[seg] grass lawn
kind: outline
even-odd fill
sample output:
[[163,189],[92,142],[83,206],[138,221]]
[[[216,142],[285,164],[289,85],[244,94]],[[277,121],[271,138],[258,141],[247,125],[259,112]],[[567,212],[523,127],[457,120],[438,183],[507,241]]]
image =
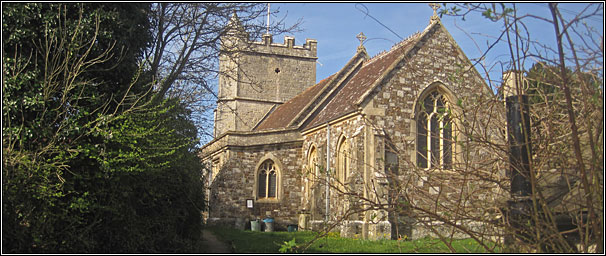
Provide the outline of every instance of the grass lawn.
[[[332,233],[328,236],[319,239],[303,253],[449,253],[450,251],[446,245],[438,239],[428,238],[411,241],[381,240],[375,241],[346,238],[340,238],[338,233]],[[310,231],[288,232],[259,232],[247,230],[240,230],[221,228],[207,228],[212,232],[220,239],[232,244],[235,249],[235,253],[279,253],[279,250],[284,243],[295,238],[296,245],[300,245],[313,239],[317,233]],[[462,240],[453,240],[452,245],[458,253],[486,253],[485,249],[472,239],[464,239]]]

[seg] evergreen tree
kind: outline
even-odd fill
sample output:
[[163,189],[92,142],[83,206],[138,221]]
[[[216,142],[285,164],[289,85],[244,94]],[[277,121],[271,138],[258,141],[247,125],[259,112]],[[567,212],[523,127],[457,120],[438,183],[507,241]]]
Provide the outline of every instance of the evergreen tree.
[[151,87],[140,67],[143,62],[142,53],[151,40],[149,16],[150,5],[143,3],[103,3],[85,4],[11,3],[3,6],[3,138],[3,206],[2,248],[4,253],[47,253],[178,252],[190,250],[199,232],[203,193],[199,175],[201,167],[196,155],[196,132],[189,113],[177,99],[165,100],[151,105]]

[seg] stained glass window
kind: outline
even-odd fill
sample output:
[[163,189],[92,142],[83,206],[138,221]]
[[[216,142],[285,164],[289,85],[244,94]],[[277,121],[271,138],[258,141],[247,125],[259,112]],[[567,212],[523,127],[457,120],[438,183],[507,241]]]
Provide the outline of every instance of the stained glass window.
[[417,165],[421,168],[435,168],[450,169],[452,165],[452,125],[447,105],[444,96],[434,91],[421,100],[422,104],[417,115]]
[[274,167],[274,162],[270,160],[265,160],[261,165],[258,173],[258,198],[277,198],[277,186],[278,180],[277,173]]

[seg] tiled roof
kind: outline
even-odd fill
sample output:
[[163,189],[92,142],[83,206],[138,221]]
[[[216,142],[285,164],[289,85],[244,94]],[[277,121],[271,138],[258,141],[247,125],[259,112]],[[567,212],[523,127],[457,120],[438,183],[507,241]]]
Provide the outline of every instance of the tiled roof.
[[[304,116],[311,113],[301,113],[302,111],[314,109],[306,107],[314,100],[317,104],[322,103],[322,98],[326,98],[325,106],[318,110],[318,114],[310,116],[311,120],[303,121],[304,129],[312,128],[350,113],[356,111],[356,104],[362,101],[371,91],[378,82],[393,67],[394,63],[403,57],[418,41],[424,33],[416,33],[399,43],[393,46],[390,51],[381,53],[363,62],[359,70],[353,72],[351,79],[345,80],[345,84],[330,85],[330,82],[335,75],[347,73],[347,70],[342,70],[321,81],[321,82],[307,89],[287,102],[281,105],[268,115],[254,130],[257,131],[286,128],[300,115]],[[325,96],[323,95],[323,88],[330,86],[338,86],[334,91]]]
[[382,53],[366,61],[359,70],[354,74],[352,78],[348,80],[330,101],[304,128],[305,129],[319,125],[335,119],[355,111],[357,107],[355,104],[361,100],[373,87],[378,79],[381,79],[391,66],[411,48],[414,46],[416,41],[420,38],[420,34],[417,33],[393,47],[389,52]]
[[284,103],[277,108],[264,120],[259,125],[255,130],[257,131],[282,128],[286,128],[288,125],[307,104],[316,97],[328,83],[332,77],[331,76],[308,88],[307,89],[290,100]]

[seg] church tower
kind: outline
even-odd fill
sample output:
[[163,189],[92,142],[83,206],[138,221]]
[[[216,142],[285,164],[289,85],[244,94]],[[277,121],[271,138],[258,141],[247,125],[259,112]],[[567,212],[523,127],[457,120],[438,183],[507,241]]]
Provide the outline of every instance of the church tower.
[[261,42],[250,42],[248,33],[243,28],[236,14],[234,13],[221,40],[222,44],[219,59],[220,70],[217,106],[215,110],[215,121],[214,134],[216,138],[229,131],[250,131],[266,116],[278,106],[300,93],[306,88],[315,84],[316,78],[317,40],[307,39],[303,46],[295,46],[295,37],[285,36],[283,44],[273,42],[272,35],[264,34]]

